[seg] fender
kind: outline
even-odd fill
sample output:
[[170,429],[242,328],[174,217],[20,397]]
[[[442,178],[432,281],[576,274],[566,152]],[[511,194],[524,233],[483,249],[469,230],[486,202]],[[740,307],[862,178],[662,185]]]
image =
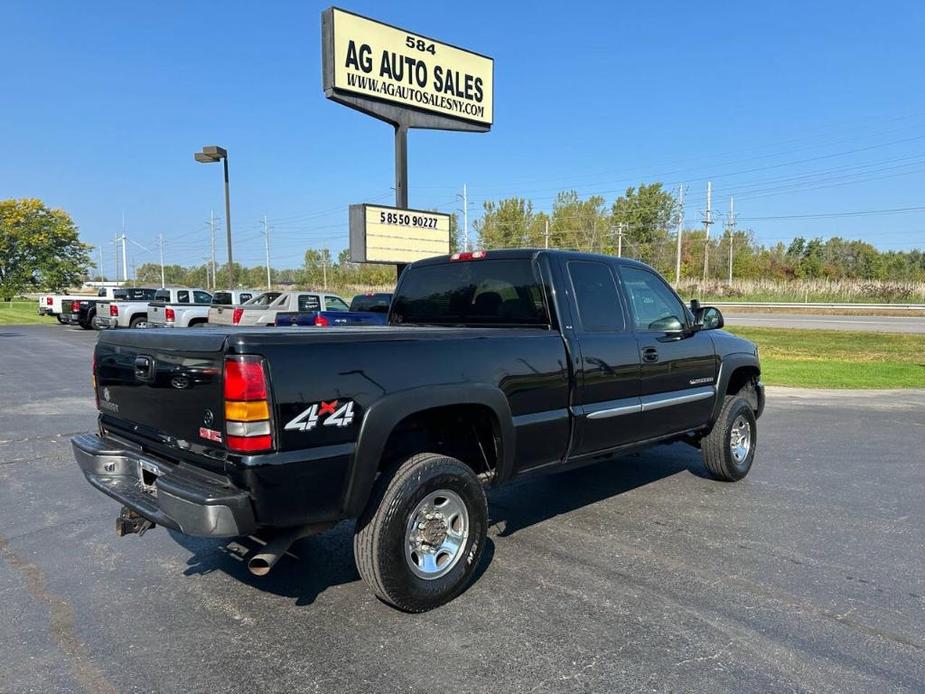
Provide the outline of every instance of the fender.
[[711,426],[718,420],[728,385],[733,373],[741,367],[752,367],[760,371],[759,360],[755,354],[743,352],[728,354],[722,357],[716,385],[716,395],[710,421]]
[[450,385],[417,387],[391,394],[373,403],[366,412],[360,430],[348,481],[344,502],[344,514],[348,517],[358,516],[366,505],[378,471],[379,462],[390,434],[403,419],[418,412],[443,406],[474,404],[486,406],[494,413],[499,424],[501,441],[496,480],[508,479],[513,469],[515,436],[512,416],[509,404],[503,392],[496,387],[485,384],[454,384]]

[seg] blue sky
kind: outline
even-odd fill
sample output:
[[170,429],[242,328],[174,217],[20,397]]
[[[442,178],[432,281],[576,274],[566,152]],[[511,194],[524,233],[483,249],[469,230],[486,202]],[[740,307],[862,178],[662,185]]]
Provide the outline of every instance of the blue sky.
[[[569,188],[614,199],[627,185],[656,181],[687,186],[687,224],[701,217],[707,180],[713,180],[715,207],[724,210],[732,193],[741,222],[765,242],[815,235],[864,238],[885,249],[925,246],[925,210],[834,217],[813,215],[925,208],[925,6],[916,2],[724,3],[456,3],[363,1],[342,7],[495,57],[495,126],[488,135],[418,130],[410,134],[410,205],[460,210],[456,194],[468,184],[471,222],[485,200],[521,194],[548,210],[557,191]],[[223,144],[230,152],[236,260],[255,265],[263,261],[262,215],[270,219],[274,266],[299,266],[306,247],[330,247],[335,253],[347,244],[347,204],[393,201],[392,135],[388,125],[323,99],[320,74],[320,12],[327,4],[304,2],[41,2],[6,0],[0,21],[0,197],[38,197],[73,214],[86,242],[104,245],[106,270],[112,272],[112,236],[121,230],[123,210],[128,238],[150,248],[163,233],[169,262],[200,263],[208,254],[209,209],[223,213],[220,167],[197,165],[191,155],[204,144]],[[138,264],[155,258],[136,246],[129,246]]]

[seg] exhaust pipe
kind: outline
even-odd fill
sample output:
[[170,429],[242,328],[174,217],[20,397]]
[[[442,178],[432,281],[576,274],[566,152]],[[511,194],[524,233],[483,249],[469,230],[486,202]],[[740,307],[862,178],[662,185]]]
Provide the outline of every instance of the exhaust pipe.
[[321,523],[289,528],[284,530],[268,541],[261,550],[250,557],[247,564],[249,571],[256,576],[266,576],[283,555],[287,553],[293,543],[302,538],[322,532],[332,527],[334,523]]

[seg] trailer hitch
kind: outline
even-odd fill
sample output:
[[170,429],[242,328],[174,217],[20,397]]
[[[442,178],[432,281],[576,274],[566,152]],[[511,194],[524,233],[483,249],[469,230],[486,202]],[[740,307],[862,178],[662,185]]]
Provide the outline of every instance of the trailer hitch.
[[123,537],[130,534],[137,534],[141,536],[150,529],[155,527],[155,523],[126,507],[122,507],[121,512],[116,521],[116,532],[119,537]]

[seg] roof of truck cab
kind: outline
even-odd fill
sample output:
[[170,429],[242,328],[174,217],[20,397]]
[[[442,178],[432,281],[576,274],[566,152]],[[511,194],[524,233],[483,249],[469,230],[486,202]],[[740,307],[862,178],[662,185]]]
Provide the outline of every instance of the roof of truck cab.
[[[649,265],[636,260],[608,255],[568,250],[527,248],[519,249],[502,249],[482,251],[486,254],[483,259],[529,259],[539,255],[559,256],[571,259],[604,260],[614,261],[622,265],[647,268],[652,269]],[[444,255],[413,262],[413,267],[418,267],[442,264],[448,262],[452,256]],[[457,261],[460,262],[478,262],[482,259],[474,259],[469,261]]]

